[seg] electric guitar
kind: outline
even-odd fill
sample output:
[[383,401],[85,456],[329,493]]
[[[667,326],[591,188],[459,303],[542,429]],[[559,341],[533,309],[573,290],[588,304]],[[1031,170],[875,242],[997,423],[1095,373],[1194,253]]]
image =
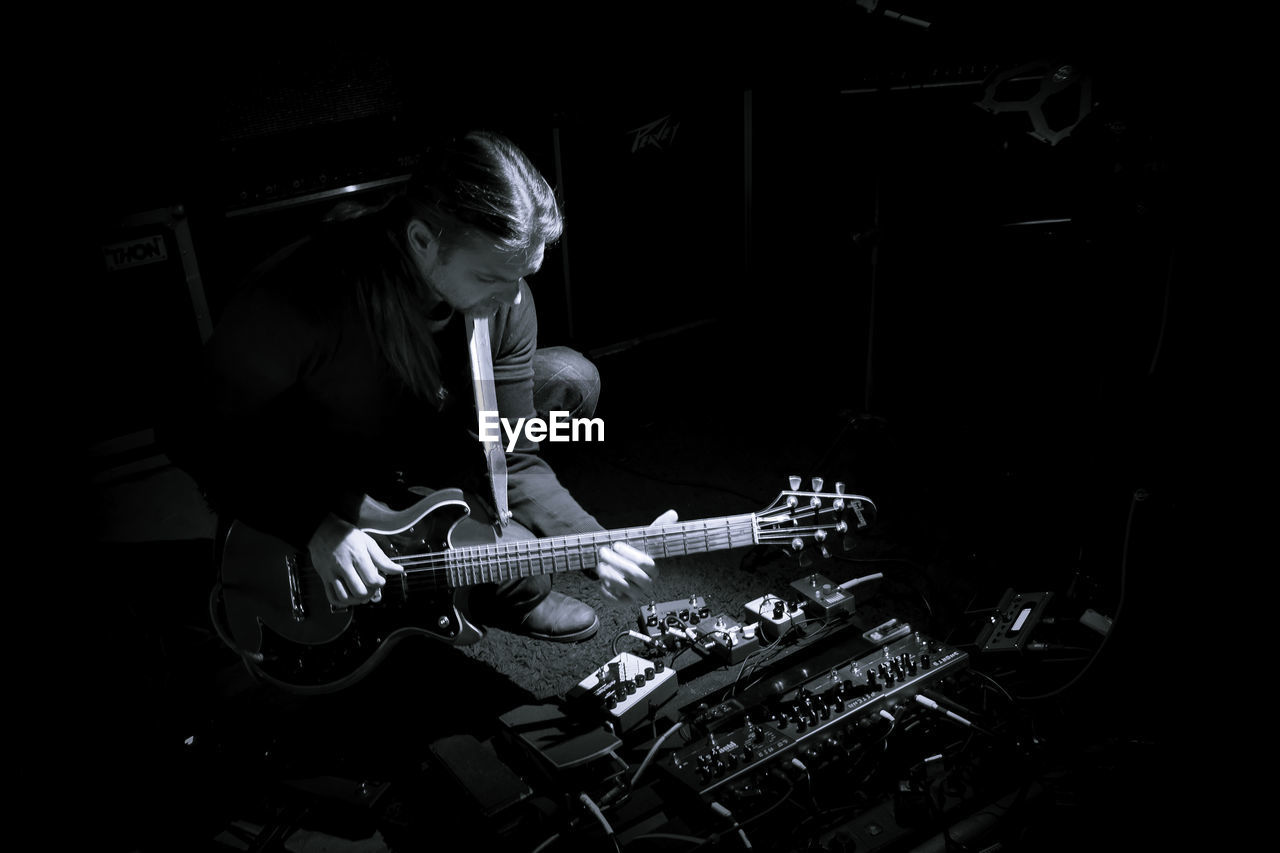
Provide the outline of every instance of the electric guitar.
[[822,480],[814,478],[814,491],[798,491],[799,478],[792,477],[790,490],[782,491],[768,508],[758,513],[546,538],[500,537],[493,527],[475,519],[460,489],[434,491],[401,511],[366,502],[355,525],[369,535],[405,573],[389,576],[380,601],[339,608],[330,603],[306,553],[237,521],[231,524],[222,547],[220,582],[229,642],[261,679],[296,693],[324,693],[345,688],[367,675],[395,643],[407,636],[422,635],[459,646],[480,640],[484,631],[464,615],[468,587],[538,575],[595,568],[600,546],[625,542],[657,559],[774,543],[799,552],[810,545],[824,551],[827,537],[866,527],[876,508],[865,496],[845,494],[842,483],[832,492],[821,492]]

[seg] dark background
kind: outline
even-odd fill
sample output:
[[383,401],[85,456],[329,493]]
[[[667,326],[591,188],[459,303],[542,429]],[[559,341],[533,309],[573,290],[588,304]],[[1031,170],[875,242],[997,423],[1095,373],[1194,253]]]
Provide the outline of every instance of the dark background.
[[[176,773],[160,733],[217,729],[229,654],[210,641],[205,611],[213,523],[194,491],[149,442],[155,410],[200,348],[202,309],[212,325],[244,270],[320,216],[334,199],[307,202],[312,194],[406,175],[423,141],[443,129],[485,126],[513,137],[563,194],[568,230],[534,281],[543,345],[570,344],[594,359],[604,378],[605,446],[552,450],[560,476],[607,526],[640,524],[672,505],[688,518],[763,508],[791,474],[843,479],[882,507],[867,557],[902,561],[882,599],[943,635],[971,639],[968,611],[992,606],[1004,588],[1088,591],[1076,599],[1111,613],[1123,596],[1132,626],[1105,658],[1113,674],[1069,712],[1090,724],[1117,711],[1122,740],[1143,715],[1115,689],[1160,683],[1191,573],[1185,538],[1201,520],[1195,487],[1202,473],[1201,413],[1211,392],[1197,370],[1201,353],[1221,337],[1202,283],[1217,261],[1205,241],[1200,165],[1205,60],[1187,44],[1197,22],[1102,4],[902,3],[888,8],[932,22],[927,29],[846,3],[768,13],[736,7],[694,14],[645,4],[597,19],[589,14],[498,29],[483,21],[354,20],[322,30],[245,31],[212,22],[199,44],[173,36],[71,45],[53,84],[75,155],[65,160],[78,211],[65,235],[65,297],[77,315],[66,388],[89,414],[60,423],[93,495],[93,552],[112,577],[161,577],[143,592],[123,582],[94,600],[94,624],[105,623],[100,686],[125,725],[99,766],[106,785],[133,760]],[[473,656],[512,680],[488,704],[558,695],[599,661],[625,611],[586,649],[531,658],[501,637]],[[731,608],[802,570],[781,562],[753,574],[738,560],[676,564],[667,576],[672,599],[693,586]],[[1004,75],[1001,99],[1025,95],[1066,63],[1090,86],[1082,110],[1077,87],[1045,108],[1065,138],[1046,140],[1025,111],[991,112],[977,106]],[[104,269],[101,246],[156,232],[168,241],[170,261],[122,272]],[[1137,740],[1163,735],[1176,713],[1166,707]],[[182,261],[176,233],[186,231],[194,249]]]

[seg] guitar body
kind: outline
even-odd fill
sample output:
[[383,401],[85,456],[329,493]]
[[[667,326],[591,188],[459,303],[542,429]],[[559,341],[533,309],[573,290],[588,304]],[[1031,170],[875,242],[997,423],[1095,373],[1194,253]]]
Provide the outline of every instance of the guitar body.
[[[263,679],[294,692],[321,693],[343,689],[367,675],[394,645],[407,636],[420,635],[453,645],[474,644],[484,633],[464,616],[467,588],[409,591],[401,576],[389,576],[380,602],[344,608],[332,608],[307,554],[274,537],[237,522],[232,525],[224,542],[221,564],[222,592],[229,632],[240,652]],[[494,528],[470,517],[470,509],[459,489],[448,489],[432,493],[400,512],[367,500],[355,525],[370,535],[390,558],[436,553],[458,547],[499,542]],[[513,524],[503,530],[503,540],[533,538],[527,531]]]

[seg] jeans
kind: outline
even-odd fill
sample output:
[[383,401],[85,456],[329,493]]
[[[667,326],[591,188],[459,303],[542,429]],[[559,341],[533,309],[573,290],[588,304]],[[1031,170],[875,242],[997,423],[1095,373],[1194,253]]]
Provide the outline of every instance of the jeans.
[[[571,417],[589,418],[593,415],[599,398],[601,383],[597,368],[581,354],[566,347],[549,347],[536,350],[533,358],[534,380],[533,385],[534,405],[538,416],[546,420],[550,411],[567,411]],[[473,615],[482,622],[505,624],[517,623],[550,594],[552,586],[552,575],[538,575],[494,584],[483,584],[470,588],[470,608]],[[513,520],[502,529],[502,541],[514,541],[537,538],[533,533]]]

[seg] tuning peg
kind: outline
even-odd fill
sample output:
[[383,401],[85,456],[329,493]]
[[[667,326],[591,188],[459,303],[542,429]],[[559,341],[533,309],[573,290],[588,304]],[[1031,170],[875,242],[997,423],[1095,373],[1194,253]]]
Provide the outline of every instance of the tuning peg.
[[820,542],[824,541],[827,537],[827,531],[823,529],[820,529],[814,532],[814,537],[816,541]]
[[821,492],[824,482],[823,478],[819,477],[813,477],[811,481],[812,485],[812,490],[816,492]]
[[797,475],[791,475],[789,478],[790,488],[793,490],[798,490],[802,482],[802,478]]
[[791,547],[796,551],[801,551],[804,546],[804,542],[802,538],[796,536],[791,543]]
[[[845,483],[837,481],[834,486],[836,494],[843,495],[845,492]],[[834,508],[839,509],[843,509],[845,505],[843,498],[837,498],[833,503]]]

